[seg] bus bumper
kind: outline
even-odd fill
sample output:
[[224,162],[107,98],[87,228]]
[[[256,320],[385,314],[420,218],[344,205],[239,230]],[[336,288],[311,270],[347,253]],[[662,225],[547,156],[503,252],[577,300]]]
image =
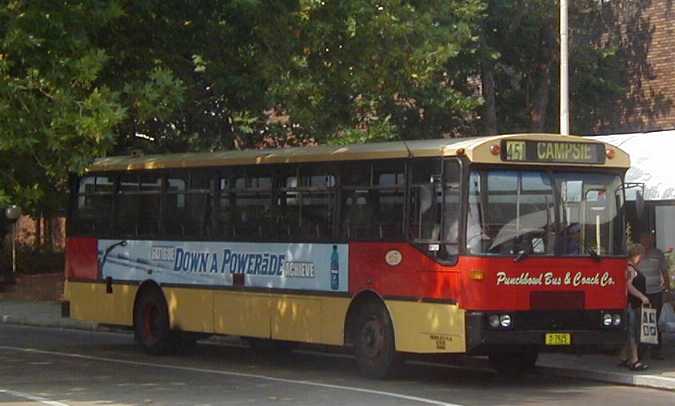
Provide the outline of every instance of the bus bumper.
[[[592,328],[586,327],[566,328],[553,325],[549,328],[543,329],[539,328],[527,329],[524,325],[516,329],[493,329],[488,327],[485,322],[485,315],[481,312],[467,312],[466,322],[467,326],[467,352],[475,354],[485,354],[498,349],[508,351],[509,347],[515,351],[524,348],[536,348],[540,351],[563,351],[570,348],[577,350],[581,348],[597,348],[618,347],[626,342],[626,330],[621,326],[613,328]],[[546,345],[546,334],[569,334],[570,342],[562,345]]]

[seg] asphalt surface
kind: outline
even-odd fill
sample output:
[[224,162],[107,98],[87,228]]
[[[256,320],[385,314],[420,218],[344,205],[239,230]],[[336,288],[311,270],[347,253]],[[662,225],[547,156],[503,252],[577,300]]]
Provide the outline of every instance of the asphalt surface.
[[675,392],[598,383],[555,377],[539,373],[516,378],[504,378],[485,368],[448,367],[440,365],[407,364],[395,379],[383,381],[368,380],[359,376],[352,359],[341,355],[301,351],[282,356],[259,355],[245,347],[210,343],[199,345],[191,351],[176,356],[154,357],[141,353],[126,334],[0,325],[0,402],[4,405],[48,404],[53,406],[106,404],[111,405],[327,405],[522,405],[526,404],[581,405],[602,402],[613,406],[638,404],[647,401],[649,405],[675,405]]

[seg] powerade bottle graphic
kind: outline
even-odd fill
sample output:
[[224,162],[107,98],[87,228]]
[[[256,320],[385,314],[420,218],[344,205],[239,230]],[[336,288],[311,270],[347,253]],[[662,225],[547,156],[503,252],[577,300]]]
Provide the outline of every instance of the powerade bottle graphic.
[[337,245],[333,245],[333,250],[331,256],[330,266],[330,270],[331,290],[339,290],[339,258],[338,254]]

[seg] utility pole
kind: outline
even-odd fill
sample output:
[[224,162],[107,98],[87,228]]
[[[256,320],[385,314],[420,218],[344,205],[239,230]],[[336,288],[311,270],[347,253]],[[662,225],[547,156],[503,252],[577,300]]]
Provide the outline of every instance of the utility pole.
[[560,134],[565,135],[569,135],[569,100],[568,77],[568,0],[560,0]]
[[21,209],[17,206],[13,205],[6,208],[0,208],[0,252],[2,252],[3,245],[8,226],[11,225],[11,239],[12,245],[11,249],[12,261],[12,266],[11,270],[0,267],[0,282],[2,285],[15,283],[16,269],[16,223],[21,214]]

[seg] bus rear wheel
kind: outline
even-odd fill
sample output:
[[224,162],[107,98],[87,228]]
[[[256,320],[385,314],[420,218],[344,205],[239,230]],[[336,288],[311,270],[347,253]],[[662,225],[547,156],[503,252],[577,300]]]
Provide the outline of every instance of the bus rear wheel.
[[366,377],[380,379],[391,376],[401,363],[401,356],[396,352],[394,334],[392,323],[387,311],[382,304],[368,303],[360,310],[355,327],[354,350],[357,364],[361,373]]
[[147,289],[142,292],[136,304],[134,311],[134,323],[135,337],[136,341],[141,348],[148,353],[155,355],[161,355],[169,353],[173,351],[175,347],[175,340],[170,331],[168,311],[165,300],[161,292],[157,289]]

